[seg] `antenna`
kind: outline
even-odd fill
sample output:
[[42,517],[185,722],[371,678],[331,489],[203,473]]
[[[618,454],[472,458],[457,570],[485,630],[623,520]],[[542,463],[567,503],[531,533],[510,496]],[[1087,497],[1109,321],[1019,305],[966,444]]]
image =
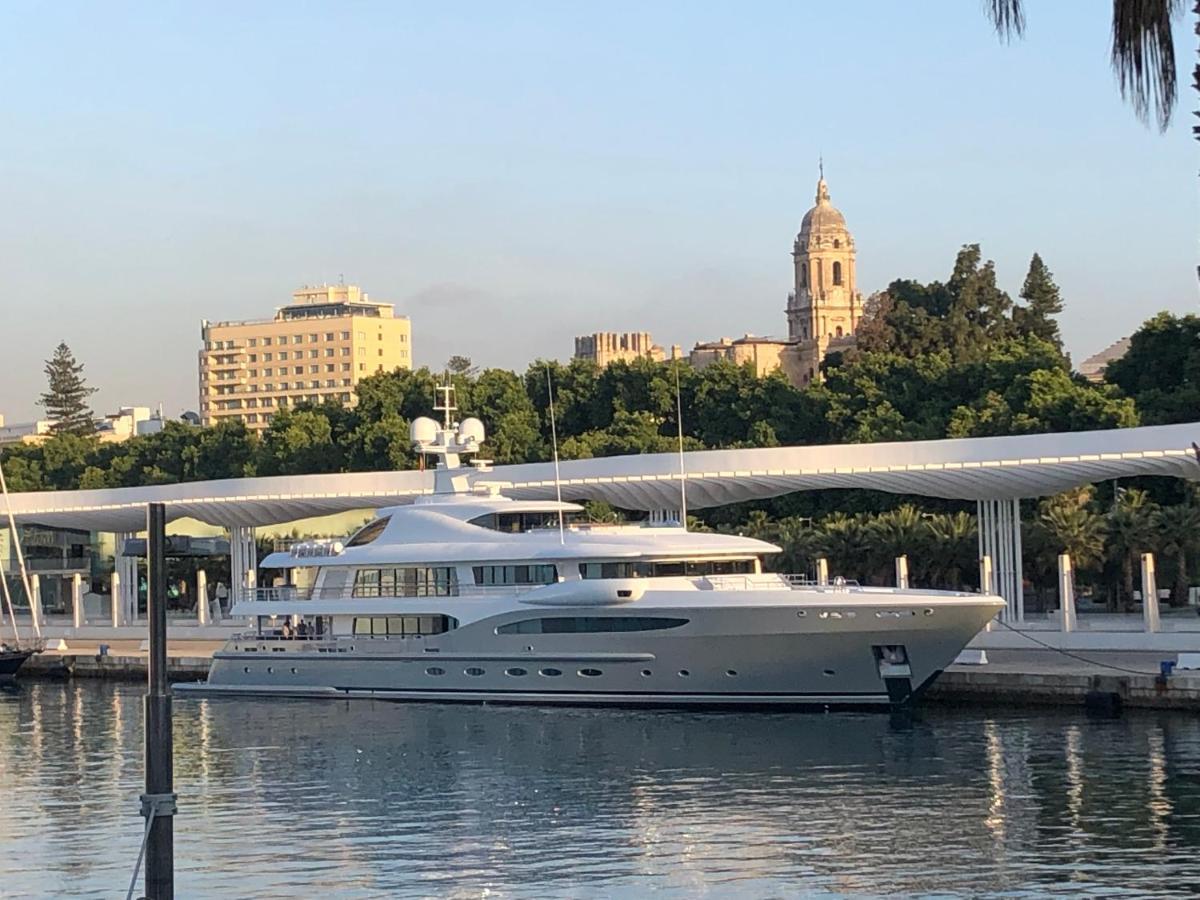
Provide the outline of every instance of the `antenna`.
[[681,510],[680,514],[682,526],[686,532],[687,526],[686,472],[685,464],[680,382],[678,362],[674,367],[677,410],[678,441],[680,470]]
[[560,537],[560,544],[565,544],[565,534],[564,517],[562,507],[562,497],[559,458],[557,444],[556,425],[551,370],[547,362],[546,369],[550,421],[552,436],[552,442],[556,495],[558,505],[558,518]]
[[[3,494],[5,503],[10,533],[10,538],[16,551],[22,582],[31,608],[32,618],[35,633],[40,639],[41,635],[39,616],[34,608],[34,598],[29,579],[21,546],[20,537],[12,510],[11,502],[3,472],[2,464],[0,467],[0,490]],[[16,630],[16,621],[14,616],[13,621],[14,633]],[[11,598],[10,600],[10,616],[11,614]],[[7,596],[7,583],[5,583],[6,592]]]
[[436,391],[442,394],[440,405],[436,402],[432,408],[436,411],[442,411],[444,414],[444,428],[449,432],[452,427],[451,413],[457,410],[453,398],[455,388],[447,372],[446,379],[446,383],[435,388]]

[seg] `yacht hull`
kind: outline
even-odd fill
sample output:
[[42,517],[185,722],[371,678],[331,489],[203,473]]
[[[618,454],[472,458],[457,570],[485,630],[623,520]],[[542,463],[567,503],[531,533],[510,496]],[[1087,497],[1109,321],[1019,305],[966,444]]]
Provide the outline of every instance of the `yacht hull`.
[[[215,655],[208,682],[175,686],[180,693],[356,698],[383,700],[483,703],[754,708],[809,707],[888,707],[911,704],[998,610],[1002,602],[989,597],[943,595],[876,601],[862,599],[838,605],[825,601],[809,605],[778,601],[751,606],[727,604],[689,607],[678,601],[657,606],[649,595],[637,605],[636,615],[686,620],[686,625],[659,631],[591,634],[497,634],[497,627],[525,617],[580,615],[579,609],[553,608],[526,609],[489,617],[432,639],[341,638],[332,642],[236,640]],[[880,656],[902,647],[902,662],[892,665]]]

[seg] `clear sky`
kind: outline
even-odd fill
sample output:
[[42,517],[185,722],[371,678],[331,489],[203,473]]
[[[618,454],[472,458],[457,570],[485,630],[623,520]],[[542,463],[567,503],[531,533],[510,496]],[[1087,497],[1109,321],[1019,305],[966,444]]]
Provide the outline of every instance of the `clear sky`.
[[[535,356],[569,358],[573,336],[598,330],[648,330],[664,345],[730,336],[784,333],[792,239],[813,197],[818,154],[824,156],[831,193],[857,239],[859,287],[867,293],[898,277],[945,278],[960,244],[979,241],[1015,295],[1033,251],[1041,252],[1065,292],[1063,331],[1077,361],[1132,330],[1156,310],[1196,311],[1197,147],[1188,134],[1195,97],[1181,75],[1182,106],[1166,136],[1142,127],[1119,99],[1108,67],[1108,9],[1096,0],[1028,0],[1028,38],[1006,47],[995,38],[978,2],[519,3],[49,3],[8,0],[0,6],[0,260],[4,360],[0,407],[10,423],[34,418],[44,359],[65,339],[88,368],[97,411],[162,402],[169,416],[196,407],[199,320],[268,316],[300,284],[347,279],[413,317],[415,361],[439,367],[453,352],[521,371]],[[1182,21],[1176,35],[1182,63],[1190,67],[1195,41]]]

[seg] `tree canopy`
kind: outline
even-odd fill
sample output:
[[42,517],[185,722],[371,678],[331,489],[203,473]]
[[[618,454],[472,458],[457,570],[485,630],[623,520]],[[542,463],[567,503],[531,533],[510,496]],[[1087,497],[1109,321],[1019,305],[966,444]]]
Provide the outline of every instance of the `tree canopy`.
[[79,435],[92,434],[95,430],[93,413],[87,401],[96,390],[88,386],[82,374],[84,365],[77,362],[66,342],[60,342],[51,358],[46,361],[44,369],[48,385],[38,402],[46,411],[55,433]]

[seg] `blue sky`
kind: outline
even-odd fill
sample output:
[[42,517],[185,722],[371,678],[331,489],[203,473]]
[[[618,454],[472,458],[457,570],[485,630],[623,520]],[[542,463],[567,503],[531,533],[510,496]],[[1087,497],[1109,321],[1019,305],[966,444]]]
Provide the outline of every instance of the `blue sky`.
[[[1063,331],[1076,361],[1127,333],[1159,309],[1196,310],[1197,153],[1187,131],[1194,96],[1181,76],[1182,105],[1167,135],[1142,127],[1119,99],[1108,65],[1108,13],[1094,0],[1029,0],[1027,39],[1005,47],[995,38],[978,3],[961,0],[896,3],[233,3],[49,4],[9,0],[0,7],[0,249],[6,355],[0,409],[10,423],[35,417],[42,362],[62,338],[86,364],[98,410],[162,403],[170,416],[196,407],[199,321],[267,315],[299,285],[346,278],[413,317],[416,362],[439,367],[454,352],[483,364],[521,368],[537,356],[567,358],[574,335],[599,330],[648,329],[661,344],[783,331],[792,239],[813,197],[817,155],[858,243],[858,286],[868,293],[897,277],[945,278],[960,244],[979,241],[1015,295],[1033,251],[1040,252],[1064,289]],[[1176,42],[1186,66],[1195,42],[1181,21]]]

